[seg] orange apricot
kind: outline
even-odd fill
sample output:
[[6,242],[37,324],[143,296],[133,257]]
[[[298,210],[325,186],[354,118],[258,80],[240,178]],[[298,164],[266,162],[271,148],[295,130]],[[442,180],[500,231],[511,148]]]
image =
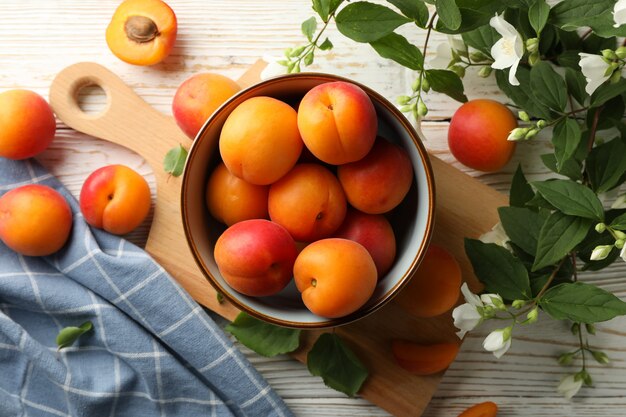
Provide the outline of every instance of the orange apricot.
[[515,142],[507,140],[509,134],[517,125],[517,120],[511,111],[504,105],[496,101],[487,99],[476,99],[465,103],[457,109],[450,122],[448,133],[448,142],[450,151],[459,162],[473,169],[488,172],[499,171],[511,158],[515,149]]
[[207,206],[212,216],[217,220],[229,226],[244,220],[255,219],[263,219],[268,217],[268,200],[269,186],[263,186],[251,184],[237,177],[230,173],[224,164],[220,163],[215,169],[211,175],[207,184],[206,195]]
[[451,253],[439,246],[431,244],[416,272],[407,285],[394,300],[406,310],[417,317],[433,317],[444,313],[451,309],[456,303],[460,294],[461,278],[461,270],[457,261]]
[[444,370],[453,362],[457,355],[460,347],[458,343],[454,342],[441,343],[425,345],[403,340],[393,340],[391,346],[393,356],[399,366],[416,375],[428,375],[435,374]]
[[498,407],[495,403],[491,402],[484,402],[475,405],[467,409],[457,417],[496,417],[498,411]]
[[131,64],[144,66],[157,64],[168,56],[174,45],[177,33],[177,20],[174,12],[166,3],[160,0],[125,0],[117,8],[106,30],[106,41],[111,51],[120,59]]
[[238,105],[230,114],[224,124],[220,135],[219,144],[220,153],[223,161],[230,172],[250,183],[260,185],[267,185],[275,182],[292,169],[299,157],[304,146],[297,125],[297,115],[295,110],[287,104],[279,100],[269,97],[260,96],[251,98]]
[[33,184],[19,187],[5,193],[0,199],[0,239],[10,248],[23,255],[32,256],[44,256],[52,254],[62,248],[69,237],[72,225],[72,212],[65,198],[57,191],[47,186]]

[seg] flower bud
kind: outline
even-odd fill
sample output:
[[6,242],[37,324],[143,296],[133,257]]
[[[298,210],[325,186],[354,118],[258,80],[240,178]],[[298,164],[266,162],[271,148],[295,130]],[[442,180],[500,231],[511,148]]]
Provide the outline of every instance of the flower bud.
[[626,234],[623,232],[619,230],[613,230],[614,235],[618,238],[616,239],[626,239]]
[[478,63],[483,62],[489,59],[489,57],[479,51],[475,51],[475,52],[470,53],[469,57],[470,59],[471,60]]
[[616,62],[611,62],[607,68],[604,74],[604,76],[612,76],[614,72],[619,66],[620,65]]
[[614,60],[618,58],[618,57],[614,51],[610,49],[605,49],[601,51],[602,56],[606,59],[610,60]]
[[615,71],[611,76],[609,80],[610,84],[614,84],[618,83],[621,79],[622,78],[622,74],[621,71]]
[[411,105],[403,105],[399,110],[403,113],[407,113],[413,110]]
[[529,130],[528,128],[514,128],[510,133],[507,139],[509,141],[518,141],[524,139]]
[[514,300],[512,303],[512,307],[516,309],[520,309],[526,305],[527,303],[527,301],[523,300]]
[[622,239],[618,239],[615,243],[614,246],[618,249],[623,249],[626,242],[626,240]]
[[430,89],[430,85],[427,79],[425,78],[423,78],[421,82],[421,87],[422,91],[428,93]]
[[463,78],[465,75],[465,68],[459,65],[455,65],[451,67],[450,66],[450,70],[457,74],[460,78]]
[[406,95],[401,95],[396,98],[396,103],[400,105],[404,105],[408,104],[411,100],[411,97]]
[[539,41],[537,38],[529,38],[526,42],[526,48],[531,54],[536,52],[538,51]]
[[525,324],[531,324],[535,323],[538,319],[538,317],[539,313],[538,308],[533,308],[527,315],[527,319],[525,322]]
[[486,78],[492,73],[492,69],[491,66],[482,66],[478,72],[478,76],[482,78]]
[[557,358],[557,362],[561,365],[568,365],[572,363],[575,354],[572,352],[568,352],[563,354],[562,354]]
[[597,223],[595,227],[595,231],[598,233],[604,233],[602,232],[606,231],[606,225],[603,223]]
[[533,66],[540,60],[540,56],[538,51],[535,51],[529,55],[529,63],[532,67]]
[[314,60],[314,53],[312,49],[311,52],[310,52],[306,55],[305,56],[303,61],[305,66],[308,66],[312,64]]
[[300,46],[291,50],[289,56],[292,57],[296,57],[300,55],[305,49],[305,47],[304,46]]
[[537,129],[533,128],[528,131],[525,136],[524,139],[530,139],[534,137],[539,131],[539,129]]
[[573,335],[578,335],[580,332],[580,324],[578,323],[573,323],[570,329]]
[[527,112],[523,111],[519,111],[518,114],[518,118],[523,121],[528,122],[530,121],[530,118]]
[[592,355],[597,362],[601,364],[608,364],[610,361],[608,357],[604,352],[598,351],[594,351],[593,350]]
[[605,259],[610,253],[613,248],[613,245],[599,245],[594,248],[590,257],[591,262],[592,261],[597,261]]
[[542,119],[537,121],[536,126],[538,129],[542,129],[546,127],[547,123],[545,120]]
[[588,324],[585,324],[586,329],[589,334],[595,335],[596,333],[596,329],[594,325],[592,324],[586,323]]
[[588,372],[585,372],[584,376],[583,377],[584,384],[588,386],[592,386],[593,384],[593,380],[591,376]]
[[427,115],[428,111],[428,109],[424,102],[421,99],[417,105],[417,113],[419,117],[423,117]]
[[625,59],[626,57],[626,47],[624,46],[620,46],[615,52],[616,56],[620,59]]
[[291,54],[293,50],[293,48],[289,47],[284,50],[284,55],[287,57],[291,57]]
[[420,77],[417,77],[413,82],[411,86],[412,91],[415,92],[419,90],[420,88],[421,82]]

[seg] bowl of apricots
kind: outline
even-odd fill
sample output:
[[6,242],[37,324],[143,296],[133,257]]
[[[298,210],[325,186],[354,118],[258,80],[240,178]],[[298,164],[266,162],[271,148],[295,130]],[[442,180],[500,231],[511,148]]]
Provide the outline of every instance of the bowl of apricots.
[[389,301],[408,283],[424,256],[431,236],[434,218],[434,180],[427,153],[418,134],[407,119],[385,98],[367,87],[338,76],[314,73],[302,73],[281,76],[261,82],[236,94],[213,113],[198,133],[190,150],[183,175],[181,208],[185,234],[195,260],[206,278],[225,299],[252,316],[277,325],[299,328],[323,328],[349,323],[373,312]]

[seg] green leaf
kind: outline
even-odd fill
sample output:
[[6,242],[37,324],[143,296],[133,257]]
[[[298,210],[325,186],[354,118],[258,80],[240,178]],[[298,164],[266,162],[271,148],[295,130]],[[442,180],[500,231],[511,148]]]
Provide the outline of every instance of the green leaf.
[[558,211],[556,211],[549,216],[542,228],[539,235],[537,246],[537,251],[532,269],[532,271],[536,271],[544,267],[552,265],[556,263],[564,257],[584,239],[593,222],[588,219],[572,216],[568,216]]
[[440,21],[448,28],[452,30],[456,30],[460,27],[462,20],[461,13],[459,8],[455,2],[455,0],[437,0],[436,5],[436,9],[439,16]]
[[498,41],[499,36],[495,30],[489,25],[483,25],[476,29],[466,32],[462,34],[463,41],[468,45],[474,48],[488,56],[491,56],[491,48]]
[[484,243],[479,240],[469,239],[465,238],[465,251],[472,264],[474,272],[479,279],[485,286],[487,291],[499,294],[504,298],[508,300],[523,299],[529,299],[531,296],[531,292],[528,274],[526,269],[520,260],[514,257],[507,249],[492,243]]
[[576,70],[572,68],[565,68],[565,78],[567,86],[568,91],[578,103],[582,106],[584,106],[586,99],[590,96],[585,92],[586,82],[585,78],[580,70]]
[[388,0],[388,2],[395,6],[407,17],[411,19],[420,27],[425,28],[427,25],[429,16],[429,12],[427,6],[422,1],[418,0]]
[[93,329],[93,325],[91,321],[88,321],[83,323],[77,327],[72,326],[63,328],[59,333],[56,338],[56,343],[59,350],[72,345],[80,336]]
[[540,61],[531,68],[530,75],[530,87],[535,98],[541,103],[554,110],[561,111],[565,110],[567,103],[567,87],[562,77],[556,73],[550,64],[544,61]]
[[313,0],[313,10],[317,12],[323,22],[327,22],[330,16],[335,12],[338,7],[344,0]]
[[580,282],[573,283],[563,283],[548,290],[539,301],[539,304],[543,310],[555,319],[560,320],[569,320],[574,322],[587,323],[595,323],[609,320],[618,316],[626,314],[626,303],[610,293],[593,285]]
[[390,34],[398,27],[406,23],[411,22],[411,20],[384,6],[363,1],[359,1],[348,5],[337,14],[335,21],[338,29],[342,34],[351,39],[358,42],[372,42]]
[[550,16],[550,22],[558,26],[565,30],[574,30],[580,27],[588,26],[597,17],[608,10],[612,10],[615,3],[615,0],[566,0],[554,6],[551,11]]
[[539,35],[545,26],[550,12],[550,8],[545,0],[535,0],[529,9],[528,14],[528,18],[531,25],[538,35]]
[[557,161],[556,156],[553,152],[548,154],[544,154],[540,156],[543,163],[547,167],[554,172],[568,177],[573,180],[577,181],[582,179],[582,165],[576,158],[572,158],[564,161],[561,167],[557,167]]
[[[566,50],[559,54],[557,58],[556,57],[557,61],[560,66],[570,68],[576,71],[580,72],[580,68],[579,64],[580,58],[579,53],[583,51],[579,50]],[[563,42],[559,42],[559,46],[563,46]],[[560,33],[568,33],[562,31]]]
[[431,87],[434,91],[445,94],[457,101],[462,102],[467,102],[468,99],[464,93],[464,89],[463,84],[459,76],[455,73],[449,70],[431,69],[424,72],[425,76]]
[[408,42],[406,38],[396,33],[390,33],[390,34],[370,43],[370,44],[382,58],[390,59],[412,70],[420,70],[423,66],[423,56],[420,50],[415,46]]
[[282,327],[267,323],[257,319],[241,311],[234,321],[226,326],[225,330],[232,334],[239,342],[261,355],[269,357],[294,351],[299,347],[299,343],[300,330]]
[[610,227],[611,227],[618,230],[622,230],[622,231],[626,230],[626,213],[617,217],[610,223]]
[[597,107],[605,103],[611,99],[626,92],[626,81],[623,77],[617,84],[606,83],[602,85],[592,94],[590,104],[591,107]]
[[331,333],[324,333],[318,339],[308,354],[307,359],[307,366],[311,374],[317,376],[321,377],[326,385],[351,397],[355,395],[360,389],[363,383],[367,378],[369,374],[365,366],[358,358],[345,344],[338,335]]
[[538,240],[541,228],[549,216],[548,212],[544,210],[536,211],[527,208],[513,207],[500,207],[498,211],[501,223],[507,235],[511,241],[527,253],[532,255],[536,254]]
[[496,79],[498,87],[502,91],[517,105],[526,111],[529,115],[543,119],[551,120],[552,116],[548,107],[540,103],[534,96],[531,91],[530,84],[530,70],[524,67],[519,67],[516,75],[520,84],[519,86],[512,86],[508,81],[507,71],[496,70]]
[[570,159],[575,153],[579,145],[581,137],[581,130],[576,120],[568,117],[560,120],[554,127],[552,141],[555,147],[555,151],[557,167],[560,170],[566,160]]
[[525,207],[527,202],[531,200],[534,196],[534,192],[528,183],[524,175],[522,170],[521,165],[518,165],[512,179],[509,198],[509,205],[515,207]]
[[539,193],[549,202],[565,214],[569,215],[582,217],[598,221],[604,221],[604,212],[602,204],[594,192],[585,186],[570,180],[547,180],[549,181],[535,182],[531,183]]
[[591,151],[586,160],[586,167],[590,182],[593,190],[599,193],[605,192],[621,184],[621,178],[626,172],[626,145],[620,138],[616,138],[601,145],[594,147]]
[[165,172],[170,173],[172,176],[177,177],[181,175],[183,171],[187,157],[188,151],[181,145],[178,146],[173,148],[168,151],[164,158],[163,165]]
[[301,26],[301,30],[303,34],[309,41],[309,42],[313,40],[313,36],[317,28],[317,21],[315,17],[310,17],[310,18],[304,21],[303,22]]
[[331,41],[327,38],[319,45],[319,49],[324,51],[329,50],[333,48],[333,45]]
[[544,208],[550,210],[555,210],[557,209],[546,200],[538,193],[536,193],[533,198],[526,203],[526,206],[539,209]]

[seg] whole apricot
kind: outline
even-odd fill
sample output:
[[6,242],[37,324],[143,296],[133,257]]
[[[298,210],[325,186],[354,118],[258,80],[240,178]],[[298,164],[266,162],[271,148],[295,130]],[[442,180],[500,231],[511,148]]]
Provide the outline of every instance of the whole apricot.
[[106,30],[106,41],[111,51],[121,60],[131,64],[144,66],[157,64],[168,56],[174,45],[177,33],[177,21],[175,13],[166,3],[160,0],[125,0],[116,9]]
[[44,185],[33,184],[19,187],[5,193],[0,199],[0,239],[10,248],[20,254],[30,256],[45,256],[56,252],[64,246],[69,237],[72,225],[72,212],[65,198],[56,190]]
[[220,163],[212,173],[207,184],[206,195],[207,206],[212,216],[217,220],[229,226],[241,221],[258,218],[261,219],[268,217],[268,200],[269,186],[263,186],[251,184],[237,177],[230,173],[224,164]]
[[334,237],[342,238],[352,240],[364,246],[368,251],[372,257],[376,266],[379,280],[390,270],[395,259],[396,251],[396,242],[394,232],[388,220],[382,215],[377,215],[362,213],[357,210],[350,208],[345,217],[344,221],[338,230],[334,233]]
[[470,407],[460,414],[458,417],[497,417],[498,407],[495,403],[491,402],[483,402]]
[[475,99],[467,102],[460,106],[454,114],[450,122],[448,133],[448,143],[450,151],[457,160],[468,167],[478,170],[488,172],[498,171],[508,163],[515,151],[515,142],[507,141],[510,131],[517,127],[517,120],[511,111],[504,105],[496,101],[487,99]]
[[279,100],[269,97],[260,96],[251,98],[238,105],[230,114],[224,124],[220,135],[219,144],[220,153],[223,161],[230,172],[250,183],[260,185],[267,185],[275,182],[292,169],[301,154],[303,143],[297,125],[297,115],[295,110],[287,104]]
[[448,311],[458,302],[462,277],[460,266],[452,254],[443,248],[434,244],[431,244],[416,272],[407,285],[394,300],[402,307],[413,315],[419,317],[435,317]]
[[453,342],[424,345],[404,340],[393,340],[391,348],[395,360],[401,367],[416,375],[429,375],[441,372],[447,368],[453,362],[457,355],[460,347],[458,343]]
[[217,240],[214,250],[214,257],[221,274],[228,284],[235,290],[243,294],[251,296],[269,296],[281,291],[291,280],[294,263],[298,253],[295,242],[286,230],[281,226],[268,220],[254,219],[237,223],[227,229]]
[[379,137],[369,153],[359,161],[339,166],[337,171],[337,175],[346,194],[348,202],[354,207],[363,212],[371,214],[381,214],[391,210],[401,203],[411,187],[413,176],[413,167],[407,152],[401,147]]
[[241,89],[237,83],[229,78],[219,74],[207,73],[193,75],[183,82],[178,88],[173,99],[172,108],[173,115],[178,125],[188,137],[193,139],[207,120],[215,110]]
[[371,298],[377,283],[377,274],[374,262],[365,248],[358,243],[346,239],[330,238],[316,241],[305,247],[298,256],[293,269],[295,283],[302,296],[302,300],[307,308],[316,315],[329,318],[336,318],[345,316],[354,312],[364,305]]
[[360,160],[370,151],[376,138],[378,122],[374,106],[368,95],[359,87],[351,83],[338,81],[318,85],[307,92],[302,99],[298,108],[298,127],[307,148],[319,159],[324,162],[335,165],[343,164]]
[[138,173],[125,165],[109,165],[96,170],[87,178],[82,187],[80,195],[80,205],[81,211],[87,223],[94,227],[103,229],[110,233],[120,235],[131,232],[143,222],[149,213],[151,205],[151,194],[148,182]]
[[298,164],[288,173],[275,183],[270,186],[268,201],[269,215],[272,220],[286,228],[297,241],[309,242],[329,236],[336,231],[343,221],[347,210],[347,205],[343,190],[336,177],[327,169],[320,165],[314,164]]
[[19,89],[6,91],[0,94],[0,157],[18,160],[29,158],[39,154],[47,148],[55,136],[56,124],[53,112],[47,102],[39,95],[32,91]]

